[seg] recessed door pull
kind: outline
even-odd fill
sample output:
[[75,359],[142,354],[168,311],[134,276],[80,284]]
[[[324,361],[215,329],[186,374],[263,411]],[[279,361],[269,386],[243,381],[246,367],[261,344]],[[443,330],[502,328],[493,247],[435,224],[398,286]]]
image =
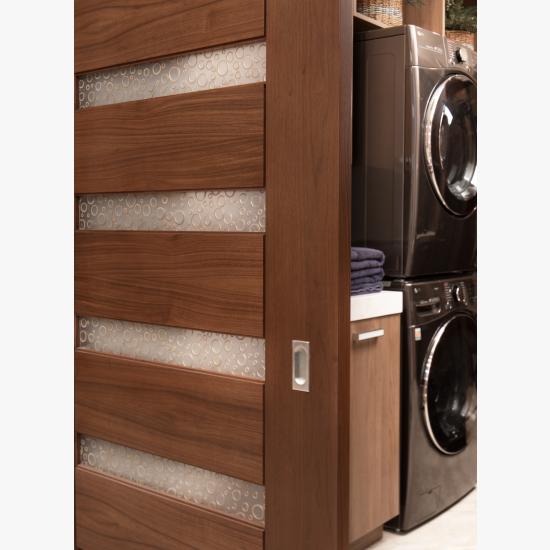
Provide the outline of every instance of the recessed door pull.
[[375,330],[366,332],[353,334],[353,341],[356,342],[361,342],[366,340],[373,339],[384,336],[384,329],[379,329]]
[[292,343],[292,389],[298,391],[309,392],[310,375],[309,354],[309,342],[305,341],[293,340]]

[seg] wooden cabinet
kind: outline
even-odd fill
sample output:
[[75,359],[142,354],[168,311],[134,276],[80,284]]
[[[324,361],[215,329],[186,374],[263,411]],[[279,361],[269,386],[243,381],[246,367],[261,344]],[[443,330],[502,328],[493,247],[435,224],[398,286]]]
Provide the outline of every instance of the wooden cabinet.
[[399,440],[400,418],[400,314],[351,322],[350,405],[350,493],[349,538],[352,548],[364,548],[382,534],[381,528],[384,523],[399,514]]

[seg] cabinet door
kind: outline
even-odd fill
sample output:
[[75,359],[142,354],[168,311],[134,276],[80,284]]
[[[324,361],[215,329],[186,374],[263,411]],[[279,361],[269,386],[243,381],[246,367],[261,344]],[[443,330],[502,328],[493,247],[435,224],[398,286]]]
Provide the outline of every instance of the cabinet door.
[[[371,532],[399,513],[399,447],[400,405],[400,314],[351,323],[350,406],[350,522],[349,529],[350,543]],[[358,334],[365,339],[357,339]]]

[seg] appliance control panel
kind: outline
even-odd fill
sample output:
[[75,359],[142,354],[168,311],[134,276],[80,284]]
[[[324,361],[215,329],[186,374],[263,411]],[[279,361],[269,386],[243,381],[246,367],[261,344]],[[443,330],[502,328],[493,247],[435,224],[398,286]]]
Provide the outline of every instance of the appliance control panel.
[[425,317],[437,314],[441,312],[445,304],[442,289],[442,285],[434,285],[416,284],[412,287],[413,293],[412,293],[415,312],[418,317]]
[[447,61],[449,66],[457,66],[463,68],[468,71],[475,71],[477,68],[477,53],[469,47],[463,46],[446,38]]
[[452,282],[447,282],[443,283],[443,286],[445,294],[445,309],[449,310],[456,306],[463,305],[468,306],[470,302],[470,289],[465,281],[454,281]]
[[457,308],[464,307],[475,308],[477,299],[476,284],[475,278],[469,277],[454,278],[436,282],[430,281],[409,283],[405,286],[409,287],[410,307],[409,314],[418,322],[424,321],[431,317],[447,313]]
[[475,306],[477,299],[476,285],[474,280],[470,279],[465,280],[459,280],[444,283],[446,302],[446,309],[449,310],[460,305],[467,306]]

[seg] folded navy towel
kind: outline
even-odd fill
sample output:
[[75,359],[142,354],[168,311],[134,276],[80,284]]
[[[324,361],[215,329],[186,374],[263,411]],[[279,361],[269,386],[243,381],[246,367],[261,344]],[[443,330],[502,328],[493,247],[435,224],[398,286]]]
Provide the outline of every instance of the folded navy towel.
[[372,268],[381,267],[383,266],[383,262],[376,260],[360,260],[358,261],[351,261],[351,269],[352,271]]
[[351,261],[368,260],[377,260],[383,263],[385,259],[385,255],[382,251],[375,249],[363,247],[351,247]]
[[354,271],[351,271],[351,277],[352,283],[356,279],[360,279],[360,278],[368,276],[368,277],[379,276],[381,281],[384,276],[384,270],[380,267],[375,267],[377,268],[372,268]]
[[368,283],[356,289],[351,289],[351,295],[356,295],[367,294],[371,293],[380,292],[383,290],[383,285],[381,281],[376,283]]
[[382,275],[378,274],[380,275],[366,276],[351,280],[351,284],[352,288],[355,287],[359,286],[364,283],[373,283],[382,281],[383,277],[383,273]]

